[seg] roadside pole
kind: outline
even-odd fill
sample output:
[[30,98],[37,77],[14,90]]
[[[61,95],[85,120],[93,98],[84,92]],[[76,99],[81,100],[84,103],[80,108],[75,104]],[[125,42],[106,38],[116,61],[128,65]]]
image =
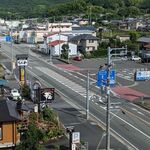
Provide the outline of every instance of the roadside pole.
[[11,70],[12,68],[11,72],[13,76],[13,69],[14,65],[13,58],[13,49],[12,36],[12,20],[11,23],[11,34],[10,32],[11,36],[10,34],[11,38]]
[[109,46],[108,49],[108,55],[107,70],[107,86],[106,90],[107,94],[107,107],[106,122],[106,150],[110,150],[110,65],[111,67],[110,58],[111,58],[110,53],[111,50]]
[[88,121],[89,117],[89,71],[87,72],[87,76],[86,89],[86,118]]

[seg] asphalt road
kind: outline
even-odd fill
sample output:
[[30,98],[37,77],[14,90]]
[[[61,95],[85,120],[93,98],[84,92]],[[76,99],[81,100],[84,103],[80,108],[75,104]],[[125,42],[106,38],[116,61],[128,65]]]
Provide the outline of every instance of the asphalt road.
[[[135,111],[132,112],[131,110],[137,110],[137,107],[129,103],[125,103],[125,102],[126,101],[122,100],[121,101],[124,104],[120,107],[124,109],[122,110],[112,110],[111,129],[112,133],[113,133],[117,134],[125,139],[132,144],[135,149],[141,149],[148,150],[150,145],[150,128],[150,124],[149,126],[150,119],[149,112],[144,111],[138,107],[139,111],[139,112],[143,111],[144,117],[142,116],[139,117],[140,114]],[[58,69],[56,66],[50,65],[40,60],[42,59],[40,58],[37,59],[37,56],[31,57],[30,55],[29,60],[30,62],[28,67],[28,71],[38,77],[40,80],[46,84],[50,83],[60,91],[65,94],[71,103],[74,104],[80,108],[80,109],[85,110],[86,103],[85,100],[85,78],[84,76],[82,77],[83,81],[79,83],[79,79],[77,76],[76,78],[71,74],[65,71]],[[106,113],[106,107],[97,102],[91,100],[90,103],[90,108],[91,116],[95,117],[95,119],[103,124],[105,123]],[[7,53],[11,56],[10,47],[6,45]],[[23,51],[27,48],[21,49],[17,48],[17,53],[23,53]],[[88,62],[88,69],[92,67],[92,65],[90,66],[91,62]],[[117,99],[112,97],[110,101],[116,101],[116,100]],[[95,91],[96,88],[92,88],[91,92],[92,91]],[[75,87],[77,87],[79,91],[76,91]],[[79,62],[83,65],[85,63],[83,62]],[[126,112],[124,113],[126,114],[122,114],[122,111]],[[99,62],[98,64],[96,67],[99,67]],[[142,120],[138,119],[142,117]],[[91,70],[94,71],[93,67]],[[117,101],[120,101],[120,100],[119,98]],[[146,119],[145,116],[146,116],[148,117]],[[80,78],[81,80],[81,76],[80,74]],[[70,76],[69,80],[68,76]],[[129,110],[126,109],[128,108]]]

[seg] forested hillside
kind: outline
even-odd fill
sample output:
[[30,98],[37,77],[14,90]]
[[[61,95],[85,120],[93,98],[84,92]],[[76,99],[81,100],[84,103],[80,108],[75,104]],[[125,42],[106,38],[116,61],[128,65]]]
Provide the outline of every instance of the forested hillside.
[[74,15],[83,14],[88,15],[90,10],[92,14],[93,15],[97,16],[97,14],[104,13],[108,13],[112,15],[111,17],[120,17],[135,16],[147,13],[150,13],[150,0],[0,0],[0,17],[6,18],[9,19],[19,18],[40,17],[40,18],[45,17],[59,16],[68,15]]

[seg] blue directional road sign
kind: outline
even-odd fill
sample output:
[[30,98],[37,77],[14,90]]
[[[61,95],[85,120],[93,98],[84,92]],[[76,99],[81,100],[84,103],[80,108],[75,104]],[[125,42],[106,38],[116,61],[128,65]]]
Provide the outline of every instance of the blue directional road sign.
[[[97,77],[97,86],[101,87],[102,86],[106,86],[107,84],[107,77],[108,75],[107,70],[102,70],[98,72]],[[116,74],[115,70],[110,70],[110,86],[113,86],[115,84],[115,80]]]
[[12,41],[12,37],[8,35],[4,38],[6,38],[6,42],[11,42]]
[[135,80],[137,81],[141,81],[150,80],[150,71],[137,71],[135,74]]

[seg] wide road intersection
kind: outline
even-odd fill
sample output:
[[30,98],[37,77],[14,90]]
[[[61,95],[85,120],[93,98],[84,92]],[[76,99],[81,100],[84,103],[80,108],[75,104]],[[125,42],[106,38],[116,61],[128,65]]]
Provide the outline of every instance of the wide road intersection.
[[[86,74],[88,69],[92,75],[91,74],[90,78],[90,82],[94,83],[96,80],[95,75],[93,75],[97,73],[98,68],[100,64],[105,64],[106,60],[86,60],[82,62],[76,62],[75,65],[68,66],[69,69],[66,68],[66,65],[60,63],[54,60],[54,64],[50,64],[47,60],[50,58],[38,55],[30,51],[29,48],[18,45],[13,45],[13,57],[17,54],[28,53],[29,55],[29,64],[26,70],[33,75],[45,84],[49,86],[48,82],[54,87],[64,96],[72,103],[84,111],[85,111],[86,107]],[[115,95],[115,93],[111,97],[111,103],[119,103],[118,107],[113,105],[111,107],[111,131],[113,135],[124,141],[125,144],[129,146],[129,150],[132,146],[133,149],[145,150],[149,150],[150,144],[150,113],[138,107],[131,102],[131,100],[135,100],[136,95],[131,95],[130,93],[129,99],[123,99],[120,94]],[[106,120],[106,105],[100,101],[100,89],[94,84],[90,86],[90,117],[96,121],[104,127]],[[134,82],[132,74],[128,72],[127,75],[132,77],[127,79],[118,75],[117,79],[118,85],[127,86],[125,91],[130,91],[127,88],[133,87],[136,91],[136,86],[144,83],[136,83]],[[118,71],[122,69],[123,74],[123,70],[128,69],[132,72],[137,68],[141,68],[142,64],[137,64],[139,63],[125,61],[120,63],[117,61],[115,61],[115,67]],[[3,50],[10,58],[12,55],[12,51],[9,44],[3,44]],[[142,93],[135,91],[140,96]],[[119,87],[116,91],[119,93]],[[140,90],[141,92],[142,86]],[[148,94],[148,92],[145,93]]]

